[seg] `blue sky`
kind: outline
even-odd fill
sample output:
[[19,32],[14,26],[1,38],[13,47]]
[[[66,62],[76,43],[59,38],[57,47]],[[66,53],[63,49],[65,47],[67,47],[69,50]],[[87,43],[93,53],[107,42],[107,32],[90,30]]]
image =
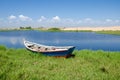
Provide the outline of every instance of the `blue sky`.
[[23,26],[44,27],[82,27],[86,26],[90,27],[108,26],[120,26],[120,9],[119,11],[120,5],[120,0],[0,0],[0,28],[9,27],[18,27]]

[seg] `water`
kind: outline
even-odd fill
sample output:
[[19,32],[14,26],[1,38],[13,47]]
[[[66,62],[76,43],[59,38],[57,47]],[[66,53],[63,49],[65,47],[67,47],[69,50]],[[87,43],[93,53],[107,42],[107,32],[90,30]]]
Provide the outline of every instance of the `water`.
[[107,51],[120,51],[120,36],[113,35],[101,34],[97,34],[93,32],[48,32],[32,31],[11,31],[7,32],[0,32],[0,45],[4,45],[8,47],[9,48],[24,48],[23,39],[24,39],[34,42],[46,45],[64,46],[74,46],[79,50],[84,49],[99,50],[99,49]]

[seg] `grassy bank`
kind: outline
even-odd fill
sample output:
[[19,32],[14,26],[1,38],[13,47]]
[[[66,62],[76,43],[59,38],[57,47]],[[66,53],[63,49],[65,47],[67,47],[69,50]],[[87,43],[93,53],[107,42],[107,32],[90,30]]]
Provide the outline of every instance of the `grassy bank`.
[[0,46],[0,80],[116,80],[120,79],[120,52],[105,52],[100,50],[96,51],[86,50],[77,51],[77,50],[72,53],[76,55],[75,56],[74,58],[67,58],[69,59],[62,58],[48,57],[38,54],[27,51],[29,50],[23,49],[6,49],[4,46]]
[[21,31],[34,30],[45,32],[94,32],[91,30],[63,30],[60,28],[33,28],[29,29],[0,29],[0,32],[4,32],[15,31]]
[[0,29],[0,32],[4,32],[15,31],[20,31],[17,29]]
[[24,31],[33,30],[35,29],[0,29],[0,32],[6,32],[19,31]]
[[105,34],[109,34],[116,35],[120,35],[120,31],[98,31],[95,33]]

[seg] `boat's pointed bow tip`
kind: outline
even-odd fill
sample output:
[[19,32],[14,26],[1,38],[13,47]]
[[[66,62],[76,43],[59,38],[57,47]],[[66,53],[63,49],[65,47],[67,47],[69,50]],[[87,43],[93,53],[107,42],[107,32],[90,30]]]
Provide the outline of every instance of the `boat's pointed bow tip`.
[[73,50],[74,49],[77,47],[73,46]]
[[74,50],[75,48],[75,46],[72,46],[69,48]]
[[75,48],[75,46],[70,47],[73,48]]

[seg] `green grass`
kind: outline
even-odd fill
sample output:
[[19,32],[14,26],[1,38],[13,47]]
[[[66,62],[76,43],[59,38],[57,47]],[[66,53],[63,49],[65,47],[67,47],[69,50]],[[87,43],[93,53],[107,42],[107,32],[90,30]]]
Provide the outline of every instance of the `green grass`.
[[38,29],[34,29],[36,30],[44,32],[61,32],[63,31],[59,28],[56,28],[52,27],[54,28],[50,28],[46,29],[43,28],[39,29],[41,28]]
[[19,31],[24,31],[35,30],[33,29],[7,29],[1,30],[0,28],[0,32],[6,32]]
[[116,35],[120,35],[120,31],[98,31],[95,33],[105,34],[109,34]]
[[7,49],[3,46],[1,46],[0,49],[0,80],[119,80],[120,78],[120,52],[110,52],[99,50],[98,51],[84,50],[78,51],[76,50],[72,53],[76,55],[75,56],[74,58],[59,58],[44,56],[40,54],[29,52],[28,50],[24,49]]
[[62,30],[59,28],[49,28],[48,31],[55,32],[60,32]]
[[[22,31],[23,29],[17,29],[17,28],[11,29],[10,27],[9,29],[0,29],[0,32],[12,32],[12,31]],[[25,30],[25,29],[24,29]],[[27,30],[27,29],[26,30]]]

